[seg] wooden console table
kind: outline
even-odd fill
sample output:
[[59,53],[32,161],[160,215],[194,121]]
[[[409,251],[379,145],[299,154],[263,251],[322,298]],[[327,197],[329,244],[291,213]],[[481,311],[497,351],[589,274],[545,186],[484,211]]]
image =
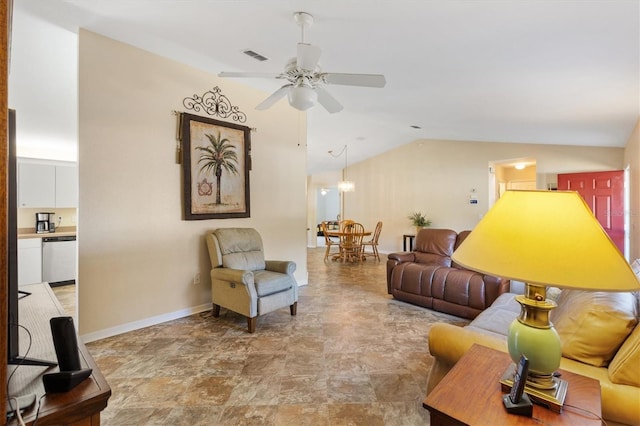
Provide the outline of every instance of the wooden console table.
[[[111,389],[83,343],[79,339],[78,343],[82,367],[93,369],[92,375],[68,392],[48,394],[41,399],[45,392],[41,375],[59,371],[58,367],[18,366],[9,383],[8,393],[10,397],[36,394],[36,403],[22,415],[26,424],[31,425],[35,421],[39,400],[41,405],[37,419],[37,425],[52,425],[95,426],[100,425],[100,413],[106,406],[111,393]],[[19,316],[20,324],[28,329],[32,336],[31,349],[26,357],[57,362],[49,321],[49,318],[67,315],[47,283],[23,286],[19,288],[32,294],[19,300]],[[28,333],[20,329],[20,354],[24,356],[29,344]],[[9,365],[7,373],[8,378],[17,366]],[[17,421],[13,418],[9,425],[17,425]]]
[[403,251],[406,252],[407,250],[407,240],[409,244],[409,248],[408,252],[413,250],[413,243],[416,236],[417,235],[411,234],[403,234]]
[[600,384],[597,380],[577,374],[561,370],[562,378],[568,381],[568,388],[564,408],[560,414],[534,403],[532,418],[507,413],[502,402],[501,376],[512,362],[508,354],[490,348],[475,344],[456,364],[424,400],[423,406],[429,410],[431,425],[568,425],[585,426],[589,425],[600,426],[601,407]]

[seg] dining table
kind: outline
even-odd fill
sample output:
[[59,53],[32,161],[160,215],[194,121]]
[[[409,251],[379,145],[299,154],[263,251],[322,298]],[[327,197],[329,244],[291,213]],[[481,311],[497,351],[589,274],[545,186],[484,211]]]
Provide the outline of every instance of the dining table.
[[372,231],[356,232],[341,230],[327,230],[326,234],[330,237],[338,237],[340,241],[340,252],[334,255],[332,259],[337,262],[337,260],[354,262],[356,260],[352,253],[346,251],[342,249],[342,244],[345,239],[350,236],[361,236],[363,237],[372,235]]

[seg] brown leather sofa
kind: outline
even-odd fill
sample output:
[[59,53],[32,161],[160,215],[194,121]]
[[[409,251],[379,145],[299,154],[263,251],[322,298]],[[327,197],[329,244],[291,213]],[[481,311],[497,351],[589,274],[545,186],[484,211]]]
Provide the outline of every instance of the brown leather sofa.
[[468,319],[472,319],[492,304],[499,295],[510,290],[510,281],[502,278],[485,275],[466,269],[452,261],[451,256],[455,250],[471,232],[466,230],[458,234],[454,230],[425,228],[419,231],[416,237],[415,245],[412,252],[389,253],[387,264],[387,280],[388,292],[396,299]]

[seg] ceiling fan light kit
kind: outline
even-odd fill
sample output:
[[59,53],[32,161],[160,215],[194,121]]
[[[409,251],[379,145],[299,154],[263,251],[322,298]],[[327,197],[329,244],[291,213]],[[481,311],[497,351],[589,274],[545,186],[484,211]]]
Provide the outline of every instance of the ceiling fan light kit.
[[318,99],[318,94],[311,88],[307,86],[298,86],[290,89],[288,95],[289,102],[291,106],[301,111],[305,111],[310,108],[314,106]]
[[283,72],[276,75],[251,72],[222,72],[217,75],[221,77],[264,77],[288,80],[288,82],[258,105],[255,109],[262,110],[268,109],[284,97],[287,96],[291,106],[301,111],[305,111],[319,103],[330,113],[340,112],[344,107],[322,86],[330,84],[381,88],[385,86],[386,82],[384,75],[372,74],[331,73],[321,71],[319,61],[322,51],[319,47],[304,42],[304,31],[314,23],[313,16],[304,12],[295,12],[293,16],[296,23],[301,29],[301,41],[297,46],[297,56],[288,61]]

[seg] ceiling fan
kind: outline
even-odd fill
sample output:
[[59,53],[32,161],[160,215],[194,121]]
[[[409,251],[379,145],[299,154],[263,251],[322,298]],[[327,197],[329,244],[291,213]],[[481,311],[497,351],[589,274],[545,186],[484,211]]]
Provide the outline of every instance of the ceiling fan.
[[313,23],[313,16],[304,12],[295,12],[294,19],[301,28],[301,42],[297,44],[297,56],[289,60],[283,72],[276,74],[248,72],[222,72],[217,75],[221,77],[244,77],[273,78],[287,80],[288,82],[258,105],[255,109],[262,110],[268,109],[286,95],[291,106],[299,110],[304,111],[314,106],[316,102],[320,103],[328,112],[333,113],[341,111],[344,107],[322,86],[329,84],[382,88],[386,83],[384,75],[374,74],[332,73],[322,71],[318,63],[322,50],[318,47],[304,42],[304,30],[310,27]]

